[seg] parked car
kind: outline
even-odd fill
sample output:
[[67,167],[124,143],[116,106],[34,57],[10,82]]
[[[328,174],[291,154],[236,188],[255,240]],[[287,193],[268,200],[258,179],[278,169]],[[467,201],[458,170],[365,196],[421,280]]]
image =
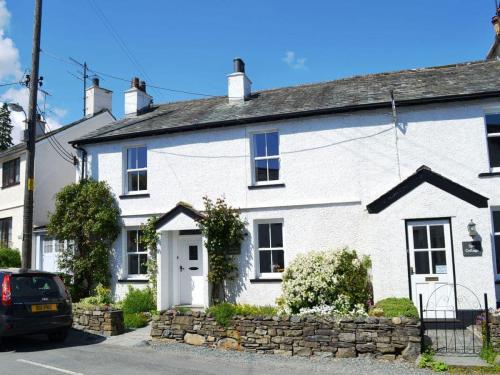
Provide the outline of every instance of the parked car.
[[55,342],[61,342],[65,340],[72,323],[72,314],[71,297],[61,279],[55,274],[41,271],[21,269],[0,269],[1,294],[0,311],[0,338],[20,335],[44,333],[48,335],[49,340]]

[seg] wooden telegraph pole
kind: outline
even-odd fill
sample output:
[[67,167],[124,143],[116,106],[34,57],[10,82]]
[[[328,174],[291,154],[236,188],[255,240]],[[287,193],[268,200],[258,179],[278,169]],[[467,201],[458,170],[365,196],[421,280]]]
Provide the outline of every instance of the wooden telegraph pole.
[[23,231],[22,254],[22,268],[31,268],[32,241],[33,231],[33,199],[35,183],[34,178],[34,171],[37,113],[37,101],[39,78],[39,69],[40,47],[41,33],[42,11],[42,0],[35,0],[33,37],[32,54],[32,64],[29,95],[28,125],[27,148],[27,155],[25,175],[25,186],[23,216]]

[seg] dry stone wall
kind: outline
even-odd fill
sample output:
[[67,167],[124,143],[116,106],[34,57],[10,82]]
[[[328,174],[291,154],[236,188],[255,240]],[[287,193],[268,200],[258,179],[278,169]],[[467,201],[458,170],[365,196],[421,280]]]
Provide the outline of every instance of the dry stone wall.
[[301,356],[320,356],[344,358],[348,357],[367,356],[393,360],[399,357],[409,360],[415,359],[420,353],[420,324],[418,320],[405,318],[396,318],[390,319],[369,317],[336,319],[328,317],[306,316],[276,317],[252,317],[238,316],[233,318],[227,327],[220,326],[213,317],[202,312],[193,312],[181,313],[174,310],[167,310],[154,317],[151,335],[154,339],[173,340],[193,345],[251,352]]
[[490,313],[489,317],[490,325],[490,339],[493,350],[497,352],[498,353],[500,353],[500,311],[498,311],[494,313]]
[[79,306],[75,304],[73,307],[73,328],[79,330],[104,336],[115,336],[124,333],[125,329],[124,324],[123,311],[119,310],[111,310],[106,307],[91,307],[93,308]]

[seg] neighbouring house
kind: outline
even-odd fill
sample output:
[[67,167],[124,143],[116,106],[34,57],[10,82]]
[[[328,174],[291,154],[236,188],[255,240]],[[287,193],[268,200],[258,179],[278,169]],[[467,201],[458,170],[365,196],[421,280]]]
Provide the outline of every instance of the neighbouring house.
[[[99,87],[98,81],[94,80],[93,85],[87,90],[86,113],[84,118],[51,131],[46,123],[40,118],[37,128],[35,167],[34,214],[34,237],[31,263],[33,268],[51,271],[57,271],[57,254],[59,247],[65,245],[46,235],[45,227],[48,222],[48,213],[54,209],[54,196],[62,187],[75,181],[74,157],[76,150],[69,145],[69,141],[98,129],[115,120],[111,112],[111,91]],[[24,196],[25,182],[25,170],[27,153],[26,142],[22,142],[0,153],[0,163],[2,182],[0,193],[0,242],[4,245],[20,250],[22,245]]]
[[78,166],[91,178],[108,181],[119,202],[123,229],[113,248],[112,274],[115,295],[119,298],[125,294],[129,285],[144,287],[148,283],[146,266],[147,250],[139,244],[140,225],[153,215],[159,217],[157,228],[160,236],[158,287],[158,309],[164,309],[174,305],[209,305],[208,261],[203,239],[196,223],[203,210],[202,196],[225,197],[229,204],[240,209],[248,224],[246,237],[238,256],[239,276],[229,289],[229,299],[242,303],[273,304],[281,292],[282,272],[297,254],[315,249],[326,249],[347,246],[371,257],[374,298],[378,300],[389,296],[410,297],[418,305],[418,296],[453,315],[458,298],[457,285],[464,286],[482,299],[485,292],[491,307],[500,299],[500,287],[495,292],[495,281],[500,282],[500,61],[492,60],[353,77],[327,82],[253,92],[242,59],[234,59],[234,72],[228,75],[228,96],[153,105],[144,83],[134,78],[131,88],[125,92],[125,118],[71,142],[85,151],[85,160]]

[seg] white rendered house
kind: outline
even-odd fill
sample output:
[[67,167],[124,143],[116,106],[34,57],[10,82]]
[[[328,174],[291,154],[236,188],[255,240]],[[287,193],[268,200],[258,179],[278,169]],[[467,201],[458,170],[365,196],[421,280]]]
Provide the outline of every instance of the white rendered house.
[[[37,132],[35,167],[34,214],[34,236],[32,258],[31,263],[33,268],[49,271],[57,271],[57,250],[61,244],[46,235],[45,227],[48,223],[48,213],[54,210],[54,196],[62,187],[75,181],[75,170],[74,161],[70,159],[70,154],[76,155],[76,151],[68,142],[73,139],[94,131],[115,120],[111,112],[111,91],[99,87],[98,81],[94,81],[94,85],[87,90],[87,112],[85,117],[51,132],[43,121],[38,123]],[[10,247],[21,250],[22,244],[24,195],[25,183],[25,170],[27,153],[26,143],[22,142],[0,153],[0,167],[2,180],[0,194],[0,242]],[[99,97],[93,93],[105,94]]]
[[[207,305],[209,301],[207,254],[196,221],[202,213],[202,197],[225,197],[229,204],[240,209],[248,232],[238,257],[239,277],[229,289],[230,299],[241,303],[272,304],[281,293],[281,273],[297,254],[316,249],[327,249],[348,246],[371,257],[375,301],[389,296],[410,297],[418,304],[418,296],[456,301],[457,285],[463,285],[480,297],[487,293],[490,306],[494,306],[500,295],[494,283],[500,277],[500,61],[485,61],[348,78],[329,82],[253,92],[242,61],[235,59],[235,72],[228,76],[228,96],[158,105],[152,105],[144,85],[135,80],[125,95],[126,117],[72,142],[87,154],[84,164],[88,176],[109,183],[119,202],[123,229],[114,246],[112,271],[115,294],[119,298],[125,294],[128,286],[146,286],[148,282],[145,264],[148,254],[138,243],[140,225],[153,215],[160,218],[157,229],[160,234],[158,309],[177,305]],[[443,308],[454,310],[453,303]]]

